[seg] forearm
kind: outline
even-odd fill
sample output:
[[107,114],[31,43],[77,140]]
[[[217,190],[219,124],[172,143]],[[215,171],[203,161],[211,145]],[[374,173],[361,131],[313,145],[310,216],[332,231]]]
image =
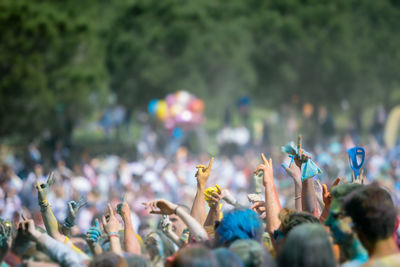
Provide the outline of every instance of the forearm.
[[123,255],[123,252],[121,246],[120,241],[118,236],[111,236],[109,237],[110,243],[110,247],[111,251],[121,256]]
[[299,187],[296,183],[295,186],[295,209],[298,211],[302,211],[302,201],[301,197],[302,193],[302,189],[301,184]]
[[97,243],[93,243],[89,242],[88,245],[89,248],[92,254],[95,256],[101,255],[103,252],[102,247],[96,242]]
[[317,205],[318,205],[315,192],[315,188],[314,187],[312,178],[310,178],[302,182],[302,195],[301,193],[302,199],[302,210],[305,211],[312,213],[313,215],[318,217],[318,210]]
[[204,224],[204,227],[212,227],[214,226],[216,221],[218,220],[219,216],[219,205],[218,203],[215,207],[211,207],[208,214]]
[[36,241],[44,251],[47,254],[55,261],[59,263],[62,266],[85,266],[84,262],[83,257],[69,247],[60,242],[57,241],[46,234],[41,234]]
[[133,228],[131,220],[130,215],[126,215],[123,219],[124,223],[124,239],[125,249],[127,252],[140,255],[141,253],[141,248],[140,243]]
[[266,184],[265,189],[265,201],[266,215],[267,229],[268,233],[272,235],[275,230],[279,228],[280,224],[279,217],[279,213],[281,209],[281,207],[276,189],[274,184],[272,180]]
[[52,211],[49,204],[46,206],[41,206],[40,211],[41,209],[41,213],[46,230],[49,235],[58,241],[63,242],[64,242],[65,237],[61,234],[59,233],[58,228],[58,222]]
[[326,204],[319,218],[320,223],[322,223],[323,224],[327,218],[329,214],[329,208]]
[[197,241],[201,241],[208,240],[208,236],[207,233],[200,223],[193,217],[187,213],[185,212],[183,208],[178,207],[176,210],[176,214],[180,217],[189,229],[194,236]]
[[164,232],[178,247],[182,247],[184,245],[184,241],[177,235],[172,231],[170,230],[165,232]]
[[203,225],[205,221],[207,216],[206,211],[206,203],[204,193],[205,187],[203,186],[198,186],[197,189],[196,195],[194,200],[190,215],[195,219],[202,225]]

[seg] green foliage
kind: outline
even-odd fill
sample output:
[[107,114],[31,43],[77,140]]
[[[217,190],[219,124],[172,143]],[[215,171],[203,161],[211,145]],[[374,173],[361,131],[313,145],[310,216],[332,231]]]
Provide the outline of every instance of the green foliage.
[[183,0],[75,1],[3,0],[0,4],[0,31],[2,38],[0,45],[0,136],[21,133],[34,136],[48,128],[55,134],[64,134],[86,115],[102,106],[109,87],[116,94],[119,102],[133,110],[143,109],[151,98],[162,98],[169,92],[186,89],[205,99],[208,113],[215,115],[241,95],[248,94],[254,98],[256,104],[272,108],[291,101],[292,95],[298,95],[301,102],[309,101],[317,105],[324,104],[337,107],[344,98],[354,105],[356,110],[378,102],[393,106],[398,96],[400,65],[400,5],[395,0],[270,0],[266,1],[248,0],[214,0],[192,1]]
[[89,98],[92,93],[99,97],[105,92],[106,73],[102,59],[96,53],[93,32],[88,22],[78,16],[77,12],[67,4],[57,6],[51,2],[41,1],[16,1],[10,0],[0,2],[0,30],[2,38],[0,45],[0,135],[22,135],[30,137],[34,137],[48,129],[62,138],[69,135],[74,124],[79,120],[80,116],[94,107],[90,105]]

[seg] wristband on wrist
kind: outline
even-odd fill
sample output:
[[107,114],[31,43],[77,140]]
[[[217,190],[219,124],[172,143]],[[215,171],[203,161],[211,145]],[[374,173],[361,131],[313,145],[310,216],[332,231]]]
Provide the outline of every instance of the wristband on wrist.
[[120,236],[118,232],[111,232],[107,234],[109,238],[112,237],[118,237],[119,239],[119,235]]
[[62,225],[66,228],[71,228],[76,224],[74,223],[69,222],[68,218],[64,221],[64,225]]

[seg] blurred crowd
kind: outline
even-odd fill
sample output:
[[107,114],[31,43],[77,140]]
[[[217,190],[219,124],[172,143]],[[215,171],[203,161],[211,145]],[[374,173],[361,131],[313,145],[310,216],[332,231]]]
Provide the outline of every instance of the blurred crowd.
[[[68,218],[70,208],[66,203],[78,203],[82,198],[85,202],[77,214],[70,235],[76,237],[91,230],[96,219],[101,219],[105,211],[109,211],[108,203],[114,208],[122,201],[129,205],[132,228],[137,235],[144,238],[160,225],[160,217],[148,213],[155,207],[162,208],[156,204],[148,206],[149,201],[156,199],[165,199],[193,211],[194,200],[199,188],[199,169],[206,170],[206,166],[200,168],[198,164],[208,164],[209,155],[202,153],[191,153],[185,146],[178,142],[173,154],[163,152],[157,145],[158,134],[145,124],[141,139],[137,145],[137,157],[133,161],[118,155],[91,156],[86,150],[82,151],[79,159],[73,158],[70,149],[60,141],[56,143],[51,161],[45,159],[39,147],[34,142],[26,148],[24,160],[2,149],[3,160],[0,171],[0,216],[2,220],[8,220],[17,225],[22,214],[33,219],[35,225],[44,229],[48,227],[43,219],[43,212],[38,193],[38,185],[47,184],[49,177],[54,177],[54,183],[48,183],[48,191],[45,196],[57,221],[61,224]],[[234,196],[236,202],[248,207],[254,204],[248,195],[252,193],[261,196],[260,203],[266,203],[261,186],[254,171],[255,167],[260,164],[260,152],[267,152],[272,159],[271,167],[274,174],[274,181],[280,206],[296,211],[296,199],[300,198],[292,185],[293,178],[288,173],[288,166],[295,163],[280,149],[284,144],[270,144],[267,124],[265,124],[263,136],[257,142],[251,139],[250,129],[244,125],[238,128],[224,127],[217,135],[217,143],[221,152],[213,163],[211,172],[207,178],[207,184],[228,190],[230,195]],[[400,146],[389,149],[383,145],[378,135],[370,135],[368,142],[360,143],[350,132],[339,137],[322,133],[323,139],[317,139],[312,142],[306,140],[303,147],[323,172],[312,178],[314,189],[320,200],[319,216],[324,208],[323,199],[324,188],[320,185],[331,186],[336,177],[341,177],[342,183],[351,183],[354,179],[346,150],[357,145],[364,147],[367,154],[363,168],[365,183],[377,182],[389,191],[396,206],[400,205]],[[221,214],[231,214],[233,207],[226,202],[220,208]],[[237,250],[243,249],[247,244],[237,244]],[[207,212],[211,212],[211,207],[207,206]],[[149,259],[154,263],[154,257]]]

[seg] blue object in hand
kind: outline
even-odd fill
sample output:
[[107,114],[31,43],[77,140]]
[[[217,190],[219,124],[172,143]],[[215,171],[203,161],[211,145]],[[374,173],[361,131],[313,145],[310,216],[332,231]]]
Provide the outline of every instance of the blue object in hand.
[[[365,152],[364,148],[360,147],[354,147],[349,149],[348,148],[347,152],[349,156],[350,167],[352,168],[354,175],[354,179],[356,179],[358,178],[360,174],[360,170],[364,162],[365,158]],[[361,156],[361,162],[358,162],[358,156]]]

